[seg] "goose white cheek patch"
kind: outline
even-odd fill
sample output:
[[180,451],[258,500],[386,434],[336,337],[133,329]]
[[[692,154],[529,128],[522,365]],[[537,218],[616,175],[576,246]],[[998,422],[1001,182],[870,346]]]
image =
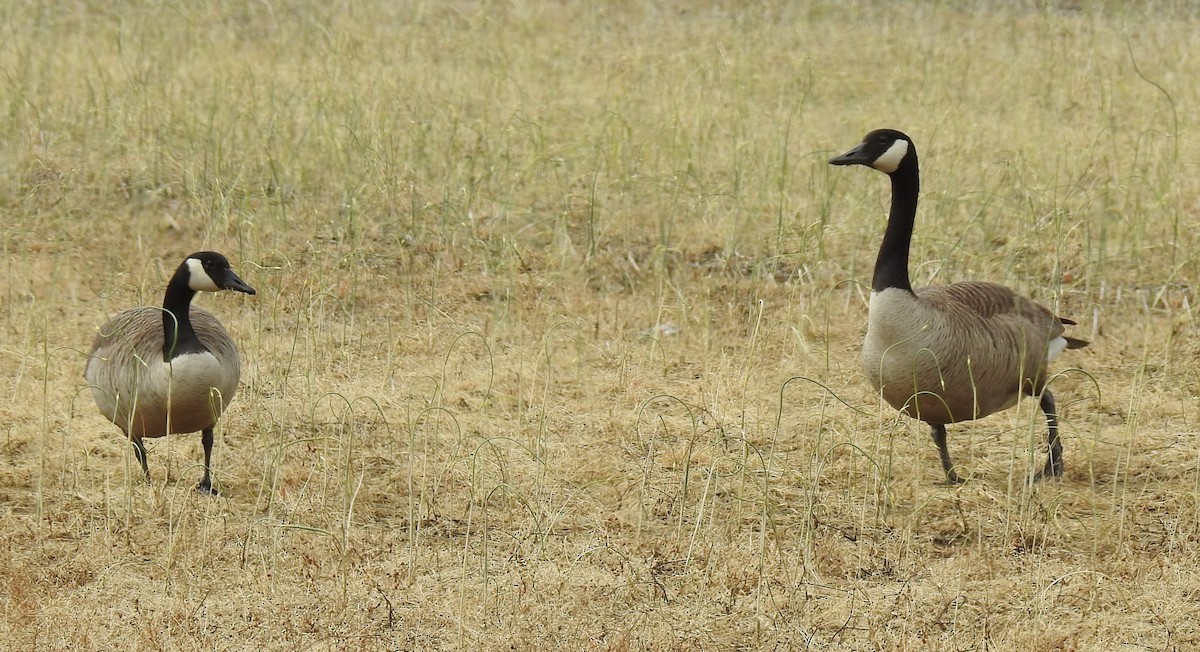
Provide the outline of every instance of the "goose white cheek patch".
[[195,291],[203,291],[216,292],[220,289],[203,268],[203,264],[198,259],[192,258],[186,260],[189,273],[189,280],[188,284],[190,288]]
[[906,155],[909,147],[908,141],[903,139],[898,139],[880,156],[871,164],[871,167],[888,174],[894,173]]

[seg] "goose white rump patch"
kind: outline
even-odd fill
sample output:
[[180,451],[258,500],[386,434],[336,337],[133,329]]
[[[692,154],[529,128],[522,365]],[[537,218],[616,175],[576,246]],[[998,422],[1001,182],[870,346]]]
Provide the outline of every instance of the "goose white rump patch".
[[1050,341],[1048,347],[1047,361],[1050,362],[1052,361],[1067,348],[1068,343],[1064,337],[1060,336]]

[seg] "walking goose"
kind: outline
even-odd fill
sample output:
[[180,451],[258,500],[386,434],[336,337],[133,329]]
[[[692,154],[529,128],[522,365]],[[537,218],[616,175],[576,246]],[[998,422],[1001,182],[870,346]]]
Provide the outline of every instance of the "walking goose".
[[982,282],[962,282],[913,290],[909,280],[908,261],[919,190],[918,154],[910,138],[897,130],[883,129],[870,132],[857,147],[828,161],[834,165],[866,165],[890,176],[892,189],[890,215],[874,269],[862,361],[869,380],[891,406],[930,425],[948,483],[960,483],[946,444],[946,424],[980,418],[1015,405],[1021,393],[1038,397],[1047,422],[1049,454],[1044,468],[1035,478],[1064,474],[1054,397],[1046,387],[1048,363],[1066,349],[1084,348],[1088,342],[1064,335],[1064,326],[1076,323],[1056,316],[1048,309],[1000,285]]
[[235,395],[241,373],[236,345],[215,316],[190,304],[197,291],[234,290],[252,295],[257,292],[238,277],[223,254],[205,251],[188,255],[168,283],[162,308],[138,307],[121,311],[102,327],[93,342],[84,373],[100,412],[124,431],[132,443],[146,477],[150,481],[143,438],[155,438],[170,434],[201,431],[204,456],[204,475],[197,488],[202,494],[219,495],[212,485],[210,466],[214,427],[223,410]]

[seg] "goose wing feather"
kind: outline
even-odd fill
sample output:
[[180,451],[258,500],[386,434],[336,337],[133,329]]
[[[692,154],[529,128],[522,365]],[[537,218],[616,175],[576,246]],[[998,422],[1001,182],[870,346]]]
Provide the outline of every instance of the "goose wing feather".
[[934,309],[955,317],[964,329],[973,329],[982,325],[991,327],[984,330],[1002,329],[1031,331],[1039,334],[1047,341],[1064,334],[1064,322],[1045,307],[1001,285],[987,282],[961,282],[953,284],[923,288],[916,295]]
[[979,418],[1013,405],[1021,393],[1035,394],[1045,385],[1050,342],[1064,335],[1064,324],[1049,310],[1001,285],[983,282],[964,282],[919,289],[915,295],[888,291],[886,300],[873,301],[864,351],[864,363],[869,378],[891,405],[931,424],[943,424]]

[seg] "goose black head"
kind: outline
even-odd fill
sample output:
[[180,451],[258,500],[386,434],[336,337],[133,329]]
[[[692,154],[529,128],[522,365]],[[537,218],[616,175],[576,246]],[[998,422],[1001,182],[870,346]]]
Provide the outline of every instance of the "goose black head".
[[186,284],[192,291],[205,291],[214,292],[224,290],[233,290],[252,295],[257,294],[254,289],[237,276],[226,257],[219,253],[208,251],[192,253],[184,262],[180,271],[186,273]]
[[848,152],[830,159],[829,163],[835,165],[866,165],[890,175],[916,159],[916,152],[910,138],[900,131],[889,129],[878,129],[867,134],[859,144]]

